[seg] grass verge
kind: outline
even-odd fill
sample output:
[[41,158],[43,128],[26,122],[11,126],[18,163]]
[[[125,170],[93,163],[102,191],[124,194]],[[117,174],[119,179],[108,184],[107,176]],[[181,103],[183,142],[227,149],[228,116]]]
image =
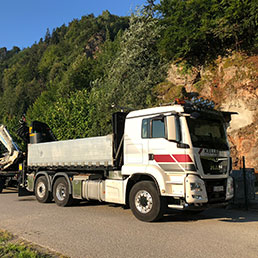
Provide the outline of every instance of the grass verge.
[[10,257],[19,258],[51,258],[55,257],[64,258],[65,256],[53,253],[48,250],[25,241],[23,241],[6,231],[0,230],[0,257],[5,258],[12,258]]

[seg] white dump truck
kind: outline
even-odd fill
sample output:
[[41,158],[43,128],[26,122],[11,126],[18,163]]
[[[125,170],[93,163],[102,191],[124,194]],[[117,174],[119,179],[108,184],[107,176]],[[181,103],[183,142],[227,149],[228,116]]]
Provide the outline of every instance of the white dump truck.
[[113,115],[113,133],[105,136],[62,141],[55,141],[46,129],[42,133],[40,123],[30,126],[30,143],[28,147],[27,158],[23,164],[20,191],[24,188],[35,194],[38,201],[44,203],[54,199],[55,203],[60,206],[71,205],[74,200],[95,200],[129,206],[136,218],[143,221],[156,221],[170,208],[193,211],[201,211],[213,205],[225,205],[233,196],[233,181],[229,174],[231,170],[231,161],[226,132],[232,113],[213,110],[213,102],[195,99],[191,101],[176,100],[176,104],[134,111],[128,113],[118,112]]

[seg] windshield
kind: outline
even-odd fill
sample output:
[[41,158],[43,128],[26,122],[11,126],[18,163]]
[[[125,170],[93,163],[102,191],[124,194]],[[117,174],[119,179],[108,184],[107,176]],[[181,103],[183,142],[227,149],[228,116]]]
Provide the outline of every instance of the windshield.
[[187,117],[187,121],[189,128],[190,133],[193,146],[196,147],[214,149],[223,150],[227,150],[229,149],[223,124],[221,120],[211,119],[213,120],[201,118],[194,119],[189,117]]

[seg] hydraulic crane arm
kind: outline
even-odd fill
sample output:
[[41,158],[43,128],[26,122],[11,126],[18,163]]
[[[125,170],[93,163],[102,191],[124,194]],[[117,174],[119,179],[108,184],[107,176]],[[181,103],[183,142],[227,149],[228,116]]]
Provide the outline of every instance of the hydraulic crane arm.
[[0,167],[0,171],[3,170],[7,169],[10,166],[15,163],[16,160],[18,159],[20,152],[17,146],[13,141],[12,138],[4,125],[0,125]]

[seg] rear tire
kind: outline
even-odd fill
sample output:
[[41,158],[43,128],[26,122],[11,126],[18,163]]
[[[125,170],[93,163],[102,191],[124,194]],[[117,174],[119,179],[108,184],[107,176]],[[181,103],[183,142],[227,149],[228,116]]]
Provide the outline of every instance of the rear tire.
[[50,191],[49,191],[47,179],[45,176],[41,176],[36,180],[35,191],[35,195],[37,200],[41,203],[47,203],[51,202],[52,198],[52,195]]
[[149,181],[143,181],[135,184],[130,191],[129,200],[130,207],[133,213],[136,218],[142,221],[149,222],[156,221],[161,218],[163,214],[165,206],[165,202],[163,198],[160,196],[154,183],[155,182]]
[[60,177],[55,181],[53,191],[54,200],[57,205],[63,207],[68,206],[72,204],[73,200],[72,196],[69,193],[69,186],[67,181],[66,178],[62,177]]

